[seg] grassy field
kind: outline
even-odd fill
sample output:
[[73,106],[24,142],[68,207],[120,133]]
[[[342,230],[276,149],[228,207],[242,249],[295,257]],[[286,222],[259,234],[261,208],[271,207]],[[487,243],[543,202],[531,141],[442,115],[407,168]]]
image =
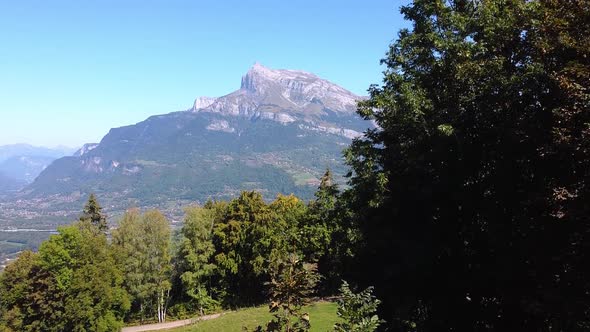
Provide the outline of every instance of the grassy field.
[[[212,320],[199,322],[194,325],[168,330],[166,331],[183,332],[202,332],[206,331],[225,332],[240,332],[244,326],[251,330],[260,325],[265,325],[272,317],[268,310],[267,306],[244,309],[228,313],[218,318]],[[331,331],[334,324],[337,320],[337,304],[328,302],[320,302],[308,306],[304,310],[310,314],[311,332],[322,332]]]

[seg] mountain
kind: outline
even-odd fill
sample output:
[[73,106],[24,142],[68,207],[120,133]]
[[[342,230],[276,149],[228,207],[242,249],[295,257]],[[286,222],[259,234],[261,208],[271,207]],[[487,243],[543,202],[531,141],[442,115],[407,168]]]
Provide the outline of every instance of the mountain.
[[20,181],[14,178],[8,176],[0,172],[0,196],[11,193],[24,187],[27,184],[23,181]]
[[0,146],[0,193],[4,193],[16,191],[30,183],[54,160],[73,153],[74,149],[63,147],[52,148],[38,147],[27,144],[14,144],[8,145]]
[[19,143],[21,144],[16,144],[6,145],[0,146],[0,163],[10,158],[15,157],[27,156],[28,157],[34,156],[39,157],[50,157],[56,159],[67,155],[71,155],[76,149],[60,146],[53,148],[33,146],[34,145]]
[[19,156],[14,156],[7,159],[0,163],[0,173],[2,173],[6,176],[21,182],[30,183],[53,161],[58,158],[46,156],[33,156],[21,155]]
[[97,144],[86,145],[72,156],[61,158],[55,161],[14,199],[23,202],[35,202],[30,208],[51,200],[49,207],[64,209],[69,205],[79,209],[88,192],[95,192],[106,208],[112,211],[120,211],[132,206],[154,207],[179,211],[179,205],[234,196],[241,190],[259,190],[268,200],[280,193],[292,193],[311,199],[322,173],[329,167],[341,178],[345,171],[342,158],[342,149],[371,125],[356,114],[356,102],[362,98],[328,81],[303,71],[269,69],[256,63],[242,78],[240,89],[222,97],[198,97],[189,110],[150,117],[137,124],[113,129]]

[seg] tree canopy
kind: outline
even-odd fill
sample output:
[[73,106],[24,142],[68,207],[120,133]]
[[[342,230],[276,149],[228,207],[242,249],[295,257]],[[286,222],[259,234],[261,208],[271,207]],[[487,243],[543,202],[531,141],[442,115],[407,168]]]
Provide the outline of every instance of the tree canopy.
[[378,297],[383,299],[382,314],[394,330],[438,331],[443,330],[585,330],[589,325],[588,242],[588,189],[588,141],[589,7],[587,1],[544,1],[506,0],[472,1],[415,0],[400,10],[413,27],[401,31],[382,62],[387,67],[382,85],[370,87],[370,98],[359,105],[359,114],[375,122],[378,126],[353,142],[346,155],[353,172],[350,180],[351,207],[359,221],[365,246],[359,260],[358,280],[375,287]]

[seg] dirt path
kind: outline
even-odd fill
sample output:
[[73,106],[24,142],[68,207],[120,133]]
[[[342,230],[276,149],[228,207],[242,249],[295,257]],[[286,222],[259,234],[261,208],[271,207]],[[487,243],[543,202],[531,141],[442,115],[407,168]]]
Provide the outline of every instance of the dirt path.
[[170,322],[166,323],[152,324],[127,327],[122,329],[122,332],[131,332],[152,331],[168,329],[190,325],[196,323],[197,321],[214,319],[220,317],[222,313],[207,315],[201,317],[189,319]]

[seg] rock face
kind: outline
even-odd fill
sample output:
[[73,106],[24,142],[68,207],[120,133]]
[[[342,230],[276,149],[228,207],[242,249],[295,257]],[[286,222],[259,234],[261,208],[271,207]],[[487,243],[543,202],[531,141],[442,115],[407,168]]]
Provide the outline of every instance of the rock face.
[[195,100],[192,112],[207,112],[250,119],[261,118],[283,123],[289,123],[297,121],[306,122],[308,128],[331,133],[336,135],[341,134],[348,138],[360,136],[362,134],[349,128],[341,128],[324,120],[334,113],[343,116],[352,116],[356,110],[356,103],[362,98],[326,80],[320,78],[313,74],[301,71],[269,69],[257,63],[242,78],[240,90],[218,98],[200,97]]
[[215,102],[216,98],[206,97],[200,97],[194,100],[193,110],[197,110],[205,108],[209,106]]
[[[95,192],[107,208],[114,211],[120,211],[132,206],[179,209],[184,204],[234,196],[241,190],[259,190],[268,200],[280,193],[287,194],[294,193],[305,198],[311,198],[318,185],[319,178],[326,168],[332,169],[337,177],[345,174],[341,150],[371,124],[356,115],[356,101],[362,98],[313,74],[301,71],[270,69],[256,63],[241,79],[241,89],[217,98],[198,97],[191,108],[185,111],[153,116],[137,124],[113,129],[97,144],[87,144],[74,155],[56,160],[39,175],[35,181],[16,196],[14,200],[52,200],[61,202],[44,206],[69,206],[78,211],[87,193]],[[80,201],[73,201],[72,197],[79,197]]]
[[78,156],[78,157],[82,156],[87,153],[91,151],[99,145],[98,143],[89,143],[85,144],[78,150],[74,153],[74,156]]

